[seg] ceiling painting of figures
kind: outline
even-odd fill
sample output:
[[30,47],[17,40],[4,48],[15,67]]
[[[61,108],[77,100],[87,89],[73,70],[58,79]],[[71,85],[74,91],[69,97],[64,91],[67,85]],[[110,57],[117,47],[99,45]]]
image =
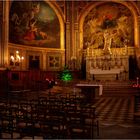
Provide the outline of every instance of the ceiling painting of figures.
[[83,30],[84,44],[83,44],[85,49],[88,47],[92,47],[96,49],[100,48],[103,49],[104,49],[105,45],[105,42],[107,39],[111,41],[110,42],[109,44],[111,48],[121,48],[127,45],[128,46],[134,46],[134,28],[133,17],[131,13],[128,8],[120,4],[111,2],[113,3],[109,3],[97,6],[90,11],[86,17],[84,23]]
[[60,26],[58,18],[56,14],[53,10],[46,2],[40,1],[21,1],[23,2],[18,1],[14,1],[12,4],[10,11],[9,22],[9,42],[12,43],[24,45],[37,47],[52,48],[60,48]]

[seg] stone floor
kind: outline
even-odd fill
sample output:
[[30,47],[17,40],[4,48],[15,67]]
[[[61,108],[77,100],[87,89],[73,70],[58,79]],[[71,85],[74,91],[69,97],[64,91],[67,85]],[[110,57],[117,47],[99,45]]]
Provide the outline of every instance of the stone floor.
[[106,139],[140,139],[140,122],[134,122],[133,119],[132,108],[132,104],[131,97],[104,97],[100,99],[99,100],[96,104],[97,108],[97,111],[96,109],[99,118],[100,124],[100,135],[98,136],[95,135],[95,138]]
[[103,122],[107,123],[107,122],[111,123],[115,122],[116,123],[125,123],[123,122],[127,123],[132,122],[133,118],[133,109],[132,111],[133,103],[131,97],[102,97],[95,103],[96,109],[96,111],[99,118],[101,122]]
[[95,138],[104,139],[140,139],[140,124],[126,123],[125,122],[121,124],[118,124],[114,122],[115,123],[104,123],[100,124],[100,136],[95,136]]
[[[128,89],[131,86],[130,83],[125,83],[125,86],[123,90],[122,86],[123,88],[123,83],[119,83],[118,82],[119,86],[115,86],[115,91],[113,86],[112,91],[109,90],[109,92],[107,91],[103,92],[104,96],[100,97],[96,104],[95,104],[97,108],[96,110],[99,118],[100,124],[100,136],[95,136],[95,138],[104,139],[140,139],[140,121],[134,122],[133,119],[133,113],[134,105],[133,94],[135,91],[134,92]],[[108,86],[110,86],[109,83]],[[119,90],[120,88],[120,92]]]

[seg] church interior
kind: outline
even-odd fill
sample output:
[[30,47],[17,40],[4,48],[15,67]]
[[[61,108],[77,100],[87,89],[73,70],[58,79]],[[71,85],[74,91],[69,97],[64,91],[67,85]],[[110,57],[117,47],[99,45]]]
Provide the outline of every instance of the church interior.
[[102,1],[86,0],[57,0],[30,0],[24,1],[10,0],[6,1],[0,1],[0,95],[0,138],[3,139],[56,139],[140,139],[140,55],[140,0],[124,1],[120,0],[100,0]]

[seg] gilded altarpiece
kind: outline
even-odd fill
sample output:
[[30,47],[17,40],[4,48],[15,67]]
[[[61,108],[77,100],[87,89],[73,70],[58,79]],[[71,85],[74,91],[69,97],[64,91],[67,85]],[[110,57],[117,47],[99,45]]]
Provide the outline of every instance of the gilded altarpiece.
[[130,77],[128,77],[129,73],[129,54],[130,56],[129,50],[134,50],[134,25],[133,21],[134,21],[133,17],[129,9],[123,5],[122,4],[110,2],[111,3],[105,3],[101,5],[99,5],[90,10],[88,14],[85,18],[83,28],[83,49],[86,50],[86,78],[90,80],[94,80],[92,79],[99,80],[126,80]]

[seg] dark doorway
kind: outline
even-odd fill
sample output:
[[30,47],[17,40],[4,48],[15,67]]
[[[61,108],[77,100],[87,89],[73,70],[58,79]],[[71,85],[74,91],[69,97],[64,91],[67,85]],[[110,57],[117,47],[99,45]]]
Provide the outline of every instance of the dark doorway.
[[40,69],[40,57],[38,56],[29,56],[29,69]]
[[129,56],[129,79],[131,80],[132,79],[136,79],[136,78],[139,74],[138,75],[138,70],[136,58],[135,56]]
[[84,57],[82,57],[82,67],[81,65],[82,77],[81,75],[82,79],[86,79],[86,59],[85,61]]

